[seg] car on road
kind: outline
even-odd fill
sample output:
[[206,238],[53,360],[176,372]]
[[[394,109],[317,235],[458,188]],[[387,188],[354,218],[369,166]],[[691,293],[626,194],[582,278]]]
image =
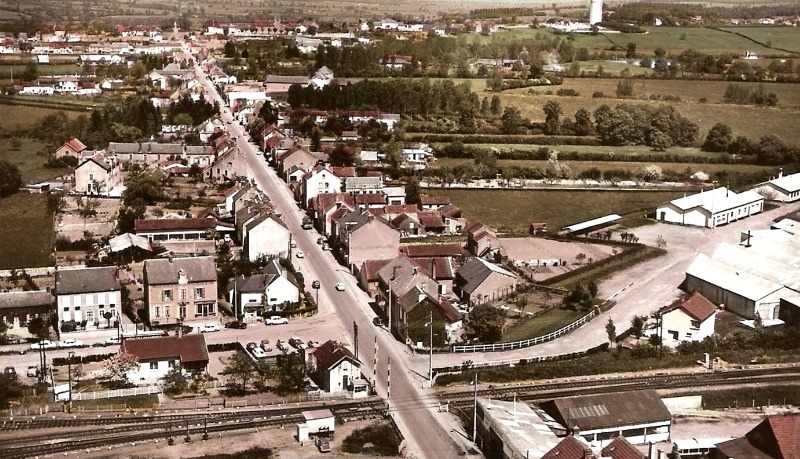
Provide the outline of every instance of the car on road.
[[47,349],[52,349],[56,348],[56,344],[48,340],[42,340],[42,341],[30,344],[30,349],[34,350]]
[[118,337],[109,337],[111,338],[107,338],[104,342],[104,344],[109,345],[117,345],[121,343],[121,339]]
[[199,330],[201,333],[212,332],[216,332],[221,330],[221,328],[219,324],[213,323],[209,323],[202,325]]
[[68,338],[58,342],[58,347],[61,348],[75,347],[79,347],[84,345],[83,341],[70,338]]
[[29,377],[37,377],[38,373],[38,367],[35,365],[28,365],[26,375]]
[[234,321],[228,322],[225,326],[226,328],[239,329],[246,329],[247,327],[247,323],[242,322],[237,320],[238,321]]
[[344,291],[345,289],[345,284],[342,282],[337,282],[335,285],[335,289],[338,291]]
[[383,322],[381,318],[380,317],[376,317],[374,318],[373,319],[373,324],[378,327],[382,327],[383,326]]
[[288,319],[283,317],[277,316],[272,316],[265,319],[265,324],[268,325],[273,325],[288,324]]
[[297,250],[296,253],[296,257],[299,258],[304,258],[304,252],[301,250]]
[[321,344],[319,341],[313,340],[309,340],[307,343],[308,348],[316,348],[321,346]]
[[317,240],[317,244],[320,245],[322,245],[325,241],[324,237],[319,237]]

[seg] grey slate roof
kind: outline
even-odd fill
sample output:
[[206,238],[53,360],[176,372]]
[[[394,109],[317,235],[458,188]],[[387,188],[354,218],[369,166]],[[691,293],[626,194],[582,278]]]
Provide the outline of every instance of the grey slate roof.
[[146,281],[149,285],[160,285],[177,284],[180,270],[185,270],[187,276],[188,282],[203,282],[216,281],[217,277],[216,267],[214,257],[210,256],[202,257],[177,258],[169,259],[153,259],[145,260],[144,266],[144,270]]
[[41,306],[45,306],[49,307],[53,305],[54,301],[54,297],[50,292],[44,291],[16,291],[12,292],[0,293],[0,310],[18,308],[27,308]]
[[121,289],[117,268],[111,267],[74,268],[70,269],[58,269],[56,273],[56,295],[84,293],[116,291]]
[[648,390],[623,392],[560,398],[545,403],[541,407],[562,424],[571,429],[577,427],[582,432],[599,429],[667,421],[671,421],[671,414],[655,390]]
[[464,284],[461,286],[461,290],[468,294],[470,294],[493,272],[476,258],[473,258],[462,265],[460,269],[457,271],[457,275],[463,279]]

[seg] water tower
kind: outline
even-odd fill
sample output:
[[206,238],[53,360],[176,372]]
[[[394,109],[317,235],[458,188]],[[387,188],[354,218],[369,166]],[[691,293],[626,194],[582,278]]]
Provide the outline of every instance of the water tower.
[[590,0],[589,20],[589,24],[592,25],[602,22],[602,18],[603,0]]

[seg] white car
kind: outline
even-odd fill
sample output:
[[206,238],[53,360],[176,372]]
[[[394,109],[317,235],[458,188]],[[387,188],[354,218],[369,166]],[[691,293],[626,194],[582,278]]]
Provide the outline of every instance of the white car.
[[268,325],[273,325],[288,324],[288,319],[283,317],[277,316],[272,316],[265,319],[265,324]]
[[34,343],[30,345],[31,350],[48,349],[52,349],[56,348],[56,344],[48,340],[42,340],[44,341]]
[[202,325],[199,329],[200,333],[211,332],[216,332],[221,330],[221,326],[219,324],[213,323],[209,323]]
[[339,282],[335,284],[335,289],[338,291],[343,291],[345,290],[345,286],[343,282]]
[[251,353],[255,358],[260,359],[266,358],[268,356],[266,352],[261,347],[257,346],[250,349],[249,349]]
[[84,345],[83,341],[70,338],[68,338],[58,342],[58,348],[79,347]]
[[117,345],[121,343],[121,342],[120,338],[116,337],[111,337],[107,339],[103,342],[107,345]]
[[297,250],[296,253],[296,257],[299,258],[304,258],[304,252],[301,250]]

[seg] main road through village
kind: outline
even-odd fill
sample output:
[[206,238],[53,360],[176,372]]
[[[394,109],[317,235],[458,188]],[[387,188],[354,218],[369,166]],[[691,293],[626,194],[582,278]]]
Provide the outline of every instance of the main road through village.
[[[233,120],[229,110],[222,110],[222,117],[247,162],[250,177],[266,194],[294,236],[297,248],[306,254],[302,259],[294,258],[307,283],[319,279],[321,286],[319,293],[319,316],[341,321],[343,336],[352,336],[353,323],[358,324],[358,354],[365,377],[372,380],[375,338],[378,344],[377,391],[385,400],[388,396],[390,413],[405,437],[405,456],[412,458],[437,458],[461,456],[465,450],[464,438],[452,432],[438,411],[436,401],[425,389],[427,369],[419,370],[419,365],[411,365],[416,360],[409,350],[391,337],[387,331],[372,324],[374,314],[368,304],[369,298],[357,285],[346,269],[340,266],[330,252],[323,251],[316,243],[318,233],[301,229],[301,221],[304,214],[298,207],[288,187],[267,164],[256,146],[249,142],[239,124]],[[196,71],[210,98],[224,108],[225,102],[198,64]],[[333,288],[337,282],[343,282],[346,287],[344,291],[337,291]],[[352,342],[352,337],[341,340]]]

